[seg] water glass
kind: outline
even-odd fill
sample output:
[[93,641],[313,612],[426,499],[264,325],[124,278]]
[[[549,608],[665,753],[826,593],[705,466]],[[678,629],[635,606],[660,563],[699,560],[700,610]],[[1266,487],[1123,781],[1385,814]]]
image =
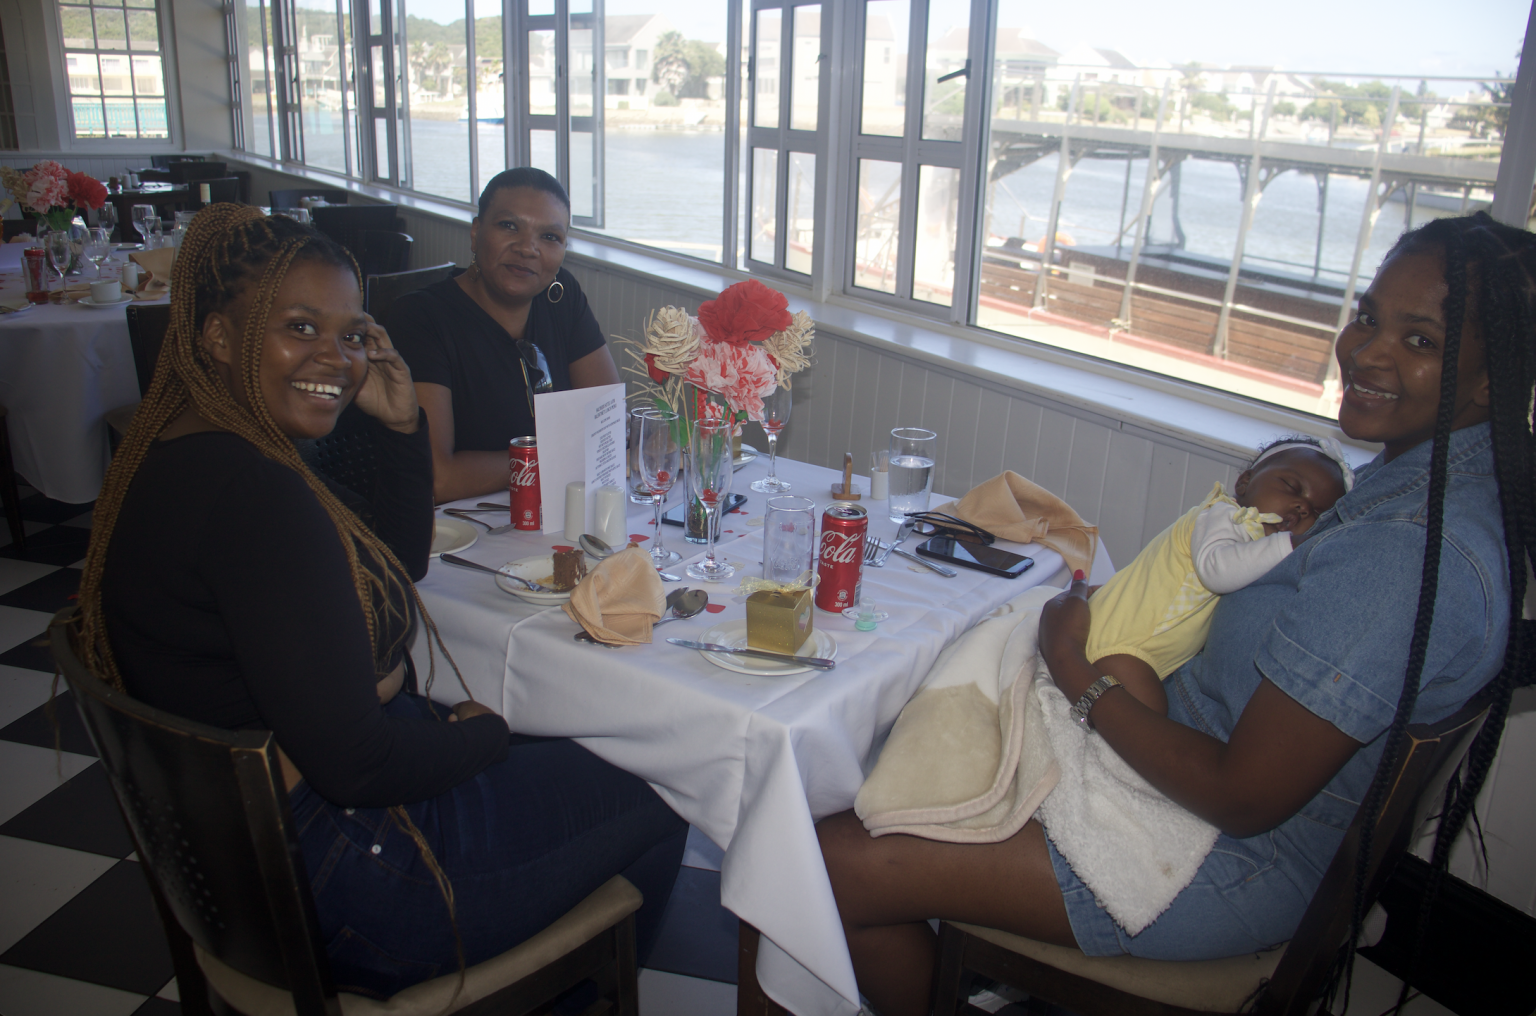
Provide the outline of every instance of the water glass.
[[627,430],[627,472],[629,497],[630,503],[651,505],[655,498],[644,480],[640,462],[641,422],[646,414],[656,411],[656,407],[652,405],[642,405],[633,408],[629,411],[626,422]]
[[675,485],[681,465],[682,451],[677,413],[647,408],[639,418],[639,433],[636,440],[637,476],[655,507],[655,533],[650,555],[658,568],[681,558],[680,554],[663,548],[662,506],[670,489]]
[[794,582],[813,568],[816,548],[815,533],[816,519],[814,502],[808,498],[792,495],[784,495],[767,500],[764,524],[763,575],[765,579],[783,583]]
[[61,291],[65,288],[65,275],[74,253],[68,230],[51,230],[44,239],[44,247],[51,265],[59,278]]
[[891,442],[889,468],[889,518],[896,522],[904,521],[907,515],[928,510],[933,481],[937,436],[934,431],[921,428],[896,428],[891,431]]
[[790,484],[776,477],[776,445],[779,435],[787,423],[792,407],[791,392],[781,385],[763,399],[764,409],[762,426],[767,437],[770,463],[768,477],[754,482],[750,485],[752,490],[764,493],[783,493],[792,489]]
[[700,419],[694,423],[690,444],[690,460],[688,483],[691,494],[700,501],[706,514],[707,550],[704,560],[692,562],[685,570],[690,577],[706,581],[724,581],[736,573],[734,566],[717,560],[715,554],[717,527],[715,522],[729,494],[733,473],[733,461],[731,435],[733,424],[724,421]]
[[102,266],[111,257],[112,251],[108,228],[103,227],[94,227],[90,230],[84,246],[84,255],[96,266],[96,275],[99,280],[102,276]]
[[139,234],[141,241],[147,242],[149,239],[150,227],[148,223],[152,220],[159,222],[154,206],[146,204],[136,204],[131,207],[131,217],[134,225]]

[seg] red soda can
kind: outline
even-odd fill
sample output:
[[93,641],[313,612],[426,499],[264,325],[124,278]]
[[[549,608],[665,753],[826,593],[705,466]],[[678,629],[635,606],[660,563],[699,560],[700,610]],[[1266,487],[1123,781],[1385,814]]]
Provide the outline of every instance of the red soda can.
[[537,445],[535,436],[514,437],[509,446],[509,459],[510,475],[509,482],[510,522],[518,531],[540,531],[542,526],[541,490],[539,477]]
[[818,581],[815,594],[815,605],[824,610],[838,612],[858,604],[861,590],[865,539],[868,527],[868,514],[865,508],[855,503],[833,502],[824,512],[818,554]]
[[44,252],[42,248],[28,248],[23,251],[23,279],[26,290],[26,297],[29,302],[35,304],[45,304],[49,302],[48,275]]

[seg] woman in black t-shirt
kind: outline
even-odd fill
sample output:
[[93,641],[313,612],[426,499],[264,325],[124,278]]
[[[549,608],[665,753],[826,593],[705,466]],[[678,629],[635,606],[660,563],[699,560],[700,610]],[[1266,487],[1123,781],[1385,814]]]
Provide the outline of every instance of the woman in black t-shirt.
[[506,489],[508,481],[507,445],[512,438],[535,434],[531,397],[534,391],[580,388],[619,382],[618,372],[594,315],[573,276],[562,268],[570,217],[570,201],[558,181],[539,169],[521,168],[500,173],[486,185],[471,229],[471,267],[449,279],[399,299],[385,322],[414,375],[418,399],[431,425],[435,499],[439,503]]

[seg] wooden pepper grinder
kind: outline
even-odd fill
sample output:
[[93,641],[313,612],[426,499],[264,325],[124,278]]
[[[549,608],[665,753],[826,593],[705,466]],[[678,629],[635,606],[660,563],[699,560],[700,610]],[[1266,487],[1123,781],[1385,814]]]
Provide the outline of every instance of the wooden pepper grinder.
[[853,458],[851,453],[845,453],[843,481],[839,484],[834,483],[831,488],[831,494],[834,499],[844,501],[860,501],[862,492],[852,483],[853,465]]

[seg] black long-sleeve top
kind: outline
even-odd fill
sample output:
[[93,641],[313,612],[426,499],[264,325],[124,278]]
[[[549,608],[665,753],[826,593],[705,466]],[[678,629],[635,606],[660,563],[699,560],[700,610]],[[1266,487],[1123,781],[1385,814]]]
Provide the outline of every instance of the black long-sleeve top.
[[[104,616],[115,657],[130,694],[151,705],[226,729],[269,728],[310,786],[339,806],[379,807],[411,803],[438,795],[506,755],[507,725],[496,715],[454,723],[396,719],[383,713],[375,689],[380,676],[339,533],[303,478],[228,432],[202,432],[154,444],[135,476],[118,517],[105,566],[102,592]],[[416,434],[404,435],[374,423],[380,476],[372,507],[373,526],[414,579],[426,573],[432,535],[432,479],[430,449],[424,417]],[[412,607],[396,603],[397,630],[384,633],[385,647],[402,637]],[[359,500],[345,488],[331,487],[346,502]]]

